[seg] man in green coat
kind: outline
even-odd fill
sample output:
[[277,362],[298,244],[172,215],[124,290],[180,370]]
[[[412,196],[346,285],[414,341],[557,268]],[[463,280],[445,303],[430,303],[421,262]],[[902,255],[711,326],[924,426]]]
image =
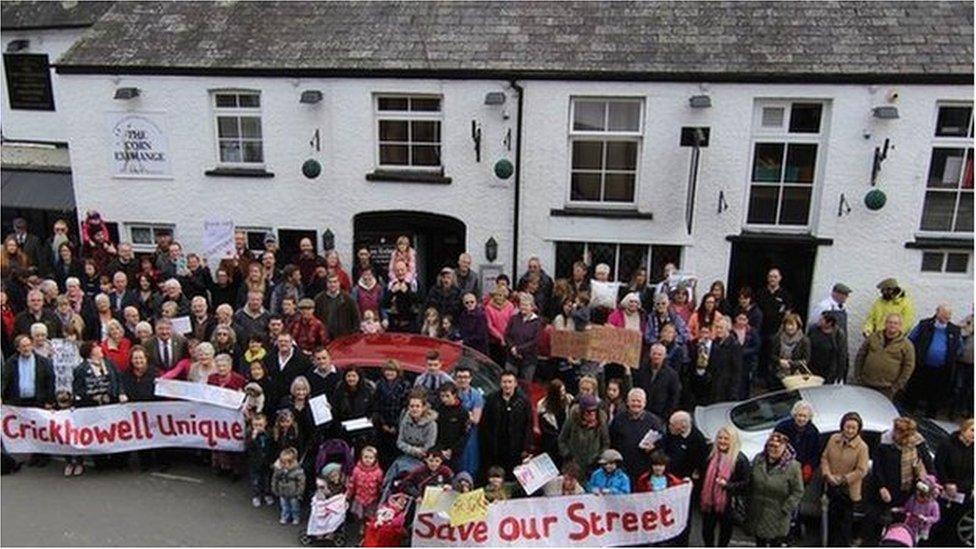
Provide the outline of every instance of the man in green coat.
[[896,313],[891,313],[886,317],[884,330],[872,334],[864,341],[855,358],[855,377],[858,383],[875,389],[884,394],[891,400],[905,387],[915,368],[915,353],[913,345],[904,332],[902,317]]
[[790,529],[791,518],[800,503],[804,489],[801,468],[787,437],[781,433],[774,432],[770,436],[763,451],[753,461],[749,488],[750,500],[748,523],[751,527],[756,538],[756,547],[778,547],[785,546]]

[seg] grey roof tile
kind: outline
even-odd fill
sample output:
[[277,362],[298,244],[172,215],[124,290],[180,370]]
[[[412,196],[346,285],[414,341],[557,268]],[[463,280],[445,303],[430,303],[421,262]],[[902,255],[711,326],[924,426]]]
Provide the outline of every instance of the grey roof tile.
[[44,1],[4,0],[0,5],[0,26],[3,30],[78,27],[85,27],[93,24],[113,6],[114,2],[110,1],[84,1],[78,2]]

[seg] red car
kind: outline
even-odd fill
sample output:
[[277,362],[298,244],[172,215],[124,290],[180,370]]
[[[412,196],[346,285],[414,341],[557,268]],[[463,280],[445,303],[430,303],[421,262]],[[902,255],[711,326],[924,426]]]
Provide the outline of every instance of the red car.
[[[440,354],[443,370],[448,373],[461,364],[472,369],[472,385],[482,390],[486,396],[498,390],[502,368],[480,352],[455,342],[413,334],[399,333],[378,334],[354,334],[335,339],[328,347],[333,363],[340,370],[351,365],[356,366],[368,380],[378,381],[382,375],[382,368],[388,360],[394,359],[400,364],[406,379],[412,383],[417,376],[426,371],[426,354],[431,350],[437,350]],[[538,401],[545,396],[545,386],[534,381],[526,390],[525,383],[519,383],[528,396],[534,409]]]

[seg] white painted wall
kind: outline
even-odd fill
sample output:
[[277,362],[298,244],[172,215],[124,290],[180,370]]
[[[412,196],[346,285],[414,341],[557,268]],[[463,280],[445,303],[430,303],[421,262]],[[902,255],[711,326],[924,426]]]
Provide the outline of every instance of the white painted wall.
[[[2,58],[0,57],[0,85],[3,99],[0,113],[4,138],[10,140],[28,140],[66,142],[68,137],[64,119],[65,93],[62,89],[60,77],[51,69],[55,111],[11,110]],[[29,48],[22,53],[46,53],[52,65],[82,35],[85,29],[81,28],[67,29],[19,30],[4,31],[2,41],[3,51],[12,40],[26,39],[30,41]]]
[[[188,250],[201,250],[204,217],[229,216],[238,225],[323,231],[331,227],[343,262],[350,264],[353,241],[353,216],[362,211],[409,210],[454,216],[467,224],[467,245],[477,264],[486,263],[483,244],[492,236],[499,242],[498,264],[509,265],[512,251],[512,178],[503,183],[494,176],[493,163],[503,157],[515,160],[515,150],[504,151],[503,139],[508,128],[515,129],[516,97],[503,81],[473,81],[246,78],[122,77],[117,83],[110,76],[68,75],[62,77],[64,113],[73,159],[73,173],[79,212],[96,207],[105,219],[120,222],[176,223],[176,236]],[[450,185],[367,182],[364,176],[375,169],[373,93],[430,93],[443,95],[442,154],[446,175],[454,179]],[[241,88],[261,91],[262,123],[266,169],[276,175],[267,179],[205,176],[204,172],[217,166],[214,120],[209,89]],[[172,178],[135,179],[113,177],[107,113],[116,111],[155,112],[168,138]],[[502,108],[483,105],[486,92],[506,91],[509,120],[503,120]],[[477,164],[470,132],[472,118],[482,124],[482,161]],[[321,161],[324,172],[315,180],[306,179],[299,168],[309,157]],[[141,96],[131,101],[112,100],[116,86],[140,87]],[[317,105],[299,104],[300,93],[308,89],[322,90],[325,99]],[[322,151],[317,154],[309,144],[315,130],[320,129]]]
[[[815,236],[834,239],[833,245],[819,247],[812,288],[812,303],[824,298],[837,280],[852,286],[852,325],[859,326],[876,295],[875,283],[894,275],[915,299],[920,316],[929,316],[939,300],[949,300],[961,316],[971,310],[973,299],[972,267],[967,275],[920,273],[921,251],[904,248],[918,233],[938,100],[972,101],[972,86],[758,85],[752,84],[718,84],[707,86],[713,106],[707,109],[690,109],[687,98],[702,92],[697,83],[643,83],[530,81],[526,83],[522,224],[519,256],[540,255],[545,265],[555,265],[555,240],[684,245],[683,268],[697,273],[704,282],[727,279],[731,247],[725,236],[741,233],[746,218],[753,110],[756,99],[816,99],[830,102],[824,118],[830,123],[820,160],[810,230]],[[653,212],[654,220],[630,220],[549,216],[550,209],[568,206],[570,153],[568,137],[570,102],[572,96],[623,96],[644,98],[646,113],[637,196],[639,212]],[[681,126],[710,126],[710,147],[703,149],[692,237],[686,234],[684,217],[690,149],[678,146]],[[869,187],[873,149],[888,137],[892,146],[878,182],[889,198],[883,210],[870,212],[862,200]],[[886,103],[886,94],[893,89],[898,91],[899,120],[875,120],[870,108]],[[837,217],[840,193],[844,193],[853,208],[849,216]],[[719,191],[724,191],[729,210],[717,214]]]

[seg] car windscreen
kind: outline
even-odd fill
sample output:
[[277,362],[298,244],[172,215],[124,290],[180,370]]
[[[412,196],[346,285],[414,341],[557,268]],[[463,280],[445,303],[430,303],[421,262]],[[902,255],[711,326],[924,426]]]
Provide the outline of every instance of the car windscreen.
[[787,391],[757,398],[744,402],[732,408],[730,415],[732,423],[739,429],[746,431],[759,431],[773,428],[780,421],[789,417],[793,406],[800,398],[799,391]]
[[455,369],[459,366],[466,366],[472,370],[472,386],[481,390],[484,395],[488,395],[498,390],[500,377],[502,369],[490,359],[466,347],[462,349],[462,354],[455,365]]

